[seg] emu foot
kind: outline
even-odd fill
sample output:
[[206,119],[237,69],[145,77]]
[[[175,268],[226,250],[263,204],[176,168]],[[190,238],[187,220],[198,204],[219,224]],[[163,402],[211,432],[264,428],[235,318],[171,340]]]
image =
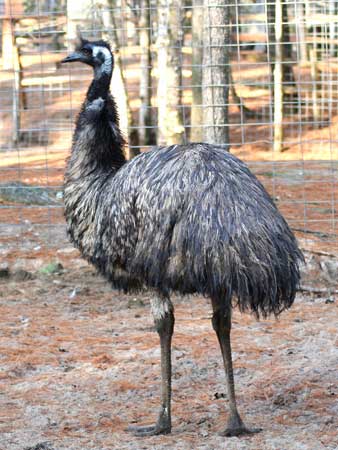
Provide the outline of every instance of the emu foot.
[[156,425],[150,426],[129,426],[126,431],[132,432],[134,436],[138,437],[153,436],[163,434],[167,434],[171,433],[171,426],[163,426],[157,423]]
[[245,426],[241,426],[243,427],[235,428],[231,428],[227,427],[224,431],[220,433],[221,436],[230,437],[240,436],[243,435],[247,435],[261,432],[263,428],[248,428]]
[[152,426],[129,426],[126,430],[132,432],[135,436],[140,437],[147,436],[151,436],[171,433],[171,420],[170,413],[168,414],[167,410],[164,408],[162,408],[158,420],[156,424]]
[[230,416],[226,429],[222,432],[220,434],[221,436],[230,437],[257,433],[263,430],[260,428],[253,428],[251,429],[246,427],[238,413],[237,415]]

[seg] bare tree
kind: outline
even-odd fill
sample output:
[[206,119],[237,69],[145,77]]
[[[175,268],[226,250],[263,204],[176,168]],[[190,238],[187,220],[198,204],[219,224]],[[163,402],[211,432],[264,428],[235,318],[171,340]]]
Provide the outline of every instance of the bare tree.
[[288,23],[287,4],[281,0],[273,0],[267,4],[268,34],[269,41],[268,52],[270,63],[271,77],[273,89],[274,109],[274,151],[282,151],[283,129],[283,119],[285,111],[285,104],[289,104],[289,109],[294,112],[298,109],[298,96],[296,84],[292,66],[292,44],[290,38],[290,31]]
[[282,66],[283,62],[283,48],[282,39],[283,35],[282,28],[282,0],[275,0],[275,51],[274,70],[273,74],[274,78],[274,147],[274,151],[279,152],[282,150],[283,134],[283,72]]
[[317,50],[315,46],[311,48],[309,53],[310,57],[310,68],[312,84],[312,105],[314,124],[315,128],[319,126],[320,118],[320,110],[318,98],[319,97],[318,92],[320,89],[320,78],[318,70]]
[[288,9],[287,4],[284,0],[281,1],[282,19],[281,25],[282,29],[281,31],[282,33],[281,38],[282,46],[281,50],[283,63],[282,64],[282,71],[283,83],[285,102],[288,106],[289,112],[297,112],[299,106],[298,97],[298,93],[296,81],[294,74],[293,67],[292,43],[290,34],[290,30],[288,14]]
[[199,142],[203,140],[203,131],[202,126],[203,120],[202,97],[202,74],[203,66],[202,68],[203,60],[203,19],[204,15],[203,0],[193,0],[192,7],[192,96],[191,119],[191,125],[190,140],[194,142]]
[[141,0],[141,7],[139,23],[139,35],[141,51],[141,59],[140,90],[140,99],[141,103],[139,113],[139,135],[140,145],[149,145],[153,143],[152,116],[151,104],[152,84],[151,70],[152,68],[152,57],[150,45],[151,45],[151,19],[150,0]]
[[2,22],[2,70],[12,70],[14,65],[15,53],[15,49],[14,38],[13,34],[14,24],[11,19],[4,19]]
[[305,7],[304,2],[298,2],[296,5],[296,12],[297,14],[296,21],[298,46],[299,50],[300,62],[305,63],[308,59],[307,47],[306,36],[306,32],[305,11]]
[[[246,106],[244,100],[238,93],[236,89],[236,84],[234,79],[233,74],[234,65],[231,65],[229,71],[229,77],[230,91],[233,102],[237,105],[242,119],[258,118],[262,118],[262,113],[251,109]],[[240,8],[237,1],[231,5],[230,16],[230,20],[231,28],[234,27],[235,33],[237,39],[233,39],[233,33],[231,33],[230,38],[231,44],[239,45],[239,36],[241,28],[240,15]]]
[[[281,57],[283,62],[282,67],[283,84],[288,87],[288,89],[295,86],[295,79],[292,66],[292,43],[290,37],[290,30],[288,17],[287,2],[280,0],[271,0],[267,5],[268,34],[269,42],[269,47],[268,49],[270,58],[272,77],[274,72],[274,66],[276,54],[276,38],[277,29],[280,25],[281,31],[280,41],[282,45],[281,49],[282,53]],[[280,14],[281,15],[280,24],[276,24],[276,16]]]
[[118,107],[120,115],[120,127],[124,135],[128,137],[128,146],[126,149],[126,155],[127,159],[130,159],[139,153],[138,142],[138,135],[130,106],[128,92],[126,86],[120,53],[120,46],[119,37],[117,33],[117,27],[113,10],[114,4],[114,0],[108,0],[109,10],[105,9],[102,10],[102,22],[106,31],[105,32],[113,46],[114,56],[114,68],[112,80],[112,84],[114,88],[114,94]]
[[329,36],[330,46],[329,44],[330,52],[330,56],[334,57],[337,56],[337,43],[336,39],[337,35],[337,19],[335,19],[335,17],[338,13],[338,9],[337,0],[329,0],[328,11],[330,16],[329,27]]
[[229,140],[228,117],[229,77],[229,60],[228,49],[229,43],[230,5],[228,1],[224,0],[204,0],[204,16],[203,39],[204,44],[203,59],[203,100],[204,112],[203,116],[204,132],[204,140],[211,143],[220,144],[227,144]]
[[184,131],[182,113],[182,92],[181,88],[182,84],[181,58],[182,38],[181,15],[181,0],[158,0],[158,38],[157,42],[158,52],[158,87],[157,91],[158,105],[158,144],[174,144],[183,143],[184,139]]
[[22,88],[22,69],[20,57],[20,53],[15,36],[15,27],[16,21],[22,12],[21,8],[22,4],[14,4],[9,0],[5,0],[4,5],[4,10],[5,14],[3,19],[2,28],[2,54],[3,58],[2,65],[3,70],[10,70],[13,76],[12,95],[12,143],[15,144],[19,142],[22,138],[21,131],[21,108],[25,106],[25,97]]

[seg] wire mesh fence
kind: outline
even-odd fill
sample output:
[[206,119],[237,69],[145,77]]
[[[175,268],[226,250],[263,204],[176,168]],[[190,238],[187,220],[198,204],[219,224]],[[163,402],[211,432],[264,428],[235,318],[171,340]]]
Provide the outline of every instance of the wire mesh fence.
[[76,1],[72,0],[3,0],[0,4],[1,35],[0,110],[1,121],[0,146],[0,256],[9,259],[51,258],[66,245],[62,205],[62,185],[64,162],[70,149],[73,124],[91,77],[91,71],[83,66],[61,67],[59,61],[74,44],[78,30],[87,38],[103,38],[109,40],[115,52],[115,70],[111,88],[119,106],[122,128],[129,141],[128,152],[130,156],[158,144],[207,140],[225,144],[229,141],[233,153],[248,163],[270,192],[291,226],[306,245],[325,251],[337,250],[336,219],[338,148],[338,7],[335,1],[227,1],[132,0]]

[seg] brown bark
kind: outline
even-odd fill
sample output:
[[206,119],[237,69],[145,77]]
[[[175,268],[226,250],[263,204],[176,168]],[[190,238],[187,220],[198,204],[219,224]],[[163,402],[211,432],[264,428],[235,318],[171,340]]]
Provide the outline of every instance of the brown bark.
[[203,131],[202,127],[203,121],[202,94],[203,46],[203,19],[204,15],[203,0],[193,0],[192,9],[192,96],[191,119],[190,141],[195,142],[201,142],[203,139]]
[[3,62],[2,66],[3,70],[9,70],[13,69],[14,47],[14,38],[13,34],[14,22],[10,19],[4,19],[2,23],[2,52]]
[[114,68],[112,80],[112,91],[118,107],[120,120],[120,128],[124,135],[128,137],[128,144],[125,149],[126,157],[128,160],[139,154],[138,141],[138,135],[132,114],[129,102],[128,92],[126,88],[126,83],[123,72],[122,63],[119,50],[120,46],[115,19],[113,12],[113,4],[112,0],[108,1],[111,11],[103,11],[102,16],[102,21],[106,30],[110,30],[107,33],[113,46],[114,58]]
[[181,58],[182,38],[181,16],[180,12],[181,6],[180,0],[158,0],[158,39],[157,43],[158,51],[158,87],[157,91],[158,105],[158,144],[162,145],[179,144],[184,142],[184,132],[182,112],[182,74],[181,70],[182,62]]
[[329,37],[330,43],[329,48],[330,56],[335,57],[337,56],[337,45],[336,41],[337,35],[337,20],[333,18],[338,14],[338,9],[337,0],[329,0],[328,11],[330,16],[329,29]]
[[203,61],[203,103],[204,109],[203,113],[204,135],[204,140],[211,143],[220,144],[229,144],[228,114],[229,78],[229,62],[228,47],[230,40],[229,34],[230,12],[230,7],[228,2],[223,0],[204,0],[204,16],[203,39],[204,44]]
[[18,143],[21,138],[21,107],[23,106],[22,97],[21,90],[22,92],[22,70],[20,62],[18,47],[14,44],[13,51],[13,72],[14,78],[13,89],[12,112],[12,140],[14,144]]
[[[15,40],[14,32],[15,22],[14,20],[9,20],[5,19],[3,22],[2,50],[3,58],[3,69],[11,71],[13,75],[12,98],[12,143],[15,144],[19,142],[21,138],[21,108],[26,107],[26,100],[25,95],[22,89],[22,68],[20,58],[19,50]],[[7,0],[6,5],[5,4],[7,13],[10,13],[10,6]]]
[[[288,104],[288,108],[293,112],[297,112],[298,108],[298,93],[292,65],[292,44],[290,38],[290,30],[288,22],[287,4],[283,1],[279,0],[273,0],[267,3],[268,37],[268,53],[270,64],[272,86],[275,86],[274,75],[275,77],[275,68],[276,58],[281,59],[281,65],[283,97],[283,102]],[[281,34],[278,38],[280,44],[277,42],[276,29],[276,20],[277,8],[280,9],[280,13],[281,17],[280,22],[281,30]],[[276,55],[278,45],[280,45],[280,55]],[[286,109],[283,103],[283,112],[284,113]]]
[[310,51],[310,66],[312,86],[312,104],[313,114],[314,126],[317,127],[319,126],[320,118],[320,109],[318,99],[318,90],[320,90],[320,79],[318,71],[317,60],[317,53],[315,45]]
[[150,6],[150,0],[141,0],[141,8],[139,24],[140,31],[139,32],[139,36],[141,51],[141,59],[140,63],[141,67],[140,82],[140,99],[141,103],[139,113],[139,141],[140,145],[146,146],[153,143],[152,134],[153,136],[152,123],[151,96],[152,92],[152,80],[151,76],[152,62],[151,47],[150,49],[151,41],[151,29]]
[[300,60],[301,63],[306,63],[308,59],[307,49],[306,36],[305,10],[305,8],[304,3],[300,2],[296,4],[297,8],[296,10],[297,14],[297,19],[296,17],[297,23],[297,31],[298,39],[299,43],[298,44]]
[[274,143],[273,148],[275,152],[282,152],[283,134],[283,70],[282,66],[283,62],[283,46],[282,41],[283,33],[282,16],[283,18],[282,9],[282,0],[275,0],[275,49],[274,70],[273,74],[274,78]]

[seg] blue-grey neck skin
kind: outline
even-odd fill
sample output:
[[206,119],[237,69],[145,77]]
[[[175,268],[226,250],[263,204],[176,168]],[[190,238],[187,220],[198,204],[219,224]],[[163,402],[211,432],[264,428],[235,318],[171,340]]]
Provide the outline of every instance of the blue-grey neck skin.
[[112,55],[108,49],[104,47],[93,47],[93,56],[95,57],[99,54],[102,59],[103,63],[94,67],[94,78],[92,83],[88,91],[87,98],[88,101],[92,101],[96,98],[106,98],[109,93],[109,89],[112,76],[113,72],[113,59]]
[[95,79],[100,79],[102,75],[112,76],[113,64],[113,59],[112,55],[108,49],[104,47],[94,47],[93,50],[93,55],[94,57],[98,55],[99,53],[104,59],[102,65],[95,67],[94,71],[95,77]]
[[88,90],[87,95],[87,102],[91,102],[96,99],[100,98],[105,99],[110,95],[109,90],[111,79],[111,74],[103,72],[98,74],[94,68],[94,78]]
[[105,99],[109,95],[109,91],[113,68],[113,59],[112,55],[108,49],[104,47],[94,47],[93,52],[93,56],[100,54],[103,59],[102,64],[94,67],[94,78],[88,91],[87,96],[87,101],[92,101],[97,98],[101,98]]

